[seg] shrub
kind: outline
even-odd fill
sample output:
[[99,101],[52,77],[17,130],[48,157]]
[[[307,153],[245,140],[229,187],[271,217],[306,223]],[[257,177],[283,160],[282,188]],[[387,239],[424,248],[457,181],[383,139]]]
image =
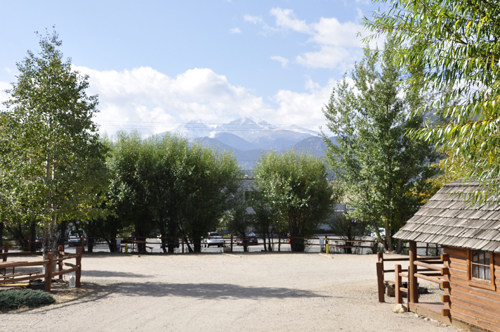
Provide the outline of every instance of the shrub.
[[7,310],[16,309],[24,306],[33,307],[45,304],[51,304],[55,302],[55,299],[48,293],[37,290],[26,289],[22,290],[9,290],[0,292],[0,310]]

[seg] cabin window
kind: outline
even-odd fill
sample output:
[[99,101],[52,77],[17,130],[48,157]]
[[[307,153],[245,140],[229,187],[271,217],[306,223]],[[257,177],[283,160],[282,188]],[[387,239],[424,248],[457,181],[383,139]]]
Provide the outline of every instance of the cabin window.
[[471,270],[472,278],[482,280],[491,281],[490,253],[488,252],[477,250],[472,250]]
[[493,263],[494,257],[492,252],[483,251],[479,250],[468,250],[468,267],[469,265],[468,274],[468,282],[469,286],[477,287],[491,290],[495,290],[496,288],[494,281],[494,265]]

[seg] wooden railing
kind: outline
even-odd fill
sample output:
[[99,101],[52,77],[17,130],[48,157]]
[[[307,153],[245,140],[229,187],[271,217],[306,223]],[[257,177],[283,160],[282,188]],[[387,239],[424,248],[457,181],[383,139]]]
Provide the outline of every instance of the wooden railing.
[[[418,303],[419,293],[418,278],[439,284],[442,289],[449,289],[449,270],[447,266],[449,258],[447,254],[441,254],[438,261],[437,257],[433,257],[433,259],[423,261],[420,257],[412,261],[406,273],[399,264],[395,264],[395,300],[396,304],[402,304],[403,294],[407,293],[408,302],[413,304]],[[441,315],[446,316],[450,315],[449,309],[441,309]],[[402,279],[403,277],[408,279],[408,288],[403,287]],[[449,296],[442,296],[442,302],[449,302]],[[418,270],[418,266],[425,269]]]
[[[58,276],[60,280],[64,274],[72,273],[75,272],[75,286],[79,288],[81,285],[81,264],[83,251],[81,247],[76,249],[76,254],[67,254],[63,252],[63,246],[59,246],[58,258],[55,260],[53,253],[49,252],[46,260],[30,262],[0,262],[0,270],[6,271],[7,269],[12,268],[12,273],[8,274],[0,275],[0,284],[14,284],[18,282],[39,279],[42,275],[45,280],[44,290],[47,292],[51,292],[51,283],[53,277]],[[41,267],[45,266],[45,274],[41,275],[39,271],[35,271],[15,273],[15,268],[24,267],[33,267]],[[68,263],[64,261],[70,259],[75,259],[75,264]],[[58,271],[53,272],[54,264],[58,264]],[[69,269],[64,269],[64,266],[72,267]]]

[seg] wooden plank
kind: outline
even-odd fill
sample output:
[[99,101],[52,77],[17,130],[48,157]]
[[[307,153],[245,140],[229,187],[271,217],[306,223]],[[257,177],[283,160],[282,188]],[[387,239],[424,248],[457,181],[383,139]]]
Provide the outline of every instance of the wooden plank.
[[[415,261],[414,264],[418,266],[424,267],[429,269],[437,271],[441,271],[442,268],[443,267],[432,264],[419,261]],[[440,262],[441,264],[443,263],[441,262]]]
[[466,267],[467,265],[467,257],[457,256],[453,255],[449,255],[449,259],[450,263],[454,263],[453,262],[465,265]]
[[[499,317],[492,315],[476,310],[463,306],[453,303],[453,299],[450,304],[450,308],[451,312],[456,311],[476,318],[487,322],[495,324],[500,326],[500,317]],[[453,318],[453,313],[452,316]]]
[[[452,319],[461,321],[467,324],[468,325],[470,325],[497,332],[500,332],[500,326],[468,315],[462,313],[455,310],[450,310],[450,315]],[[469,329],[468,326],[465,328]]]
[[452,275],[458,276],[458,277],[466,279],[467,277],[467,271],[450,268],[449,270],[449,274]]
[[376,265],[377,278],[378,292],[379,302],[385,302],[385,297],[384,293],[385,289],[384,281],[383,262],[377,262]]
[[466,258],[467,256],[467,250],[462,248],[452,247],[443,247],[443,252],[451,256],[457,256]]
[[40,275],[33,275],[31,276],[18,278],[8,279],[0,280],[0,284],[3,284],[15,282],[24,281],[38,279],[40,278]]
[[47,260],[43,260],[45,261],[27,262],[10,262],[0,263],[0,269],[7,268],[17,267],[34,266],[39,266],[43,265],[48,264],[49,261]]
[[[495,316],[495,317],[500,316],[500,308],[491,307],[487,305],[467,300],[456,296],[452,296],[450,300],[451,305],[455,304],[460,305],[464,307],[470,308],[470,309],[482,312]],[[499,320],[499,325],[500,323],[500,318]]]
[[495,309],[500,310],[500,301],[499,301],[470,293],[451,288],[450,292],[449,293],[451,297],[452,301],[454,299],[459,299],[467,301],[471,303],[477,303],[475,304],[485,305],[492,308],[497,308]]
[[467,264],[463,263],[453,262],[448,262],[448,267],[455,270],[467,271]]
[[38,271],[35,271],[31,272],[22,272],[13,274],[5,275],[0,275],[0,278],[12,278],[17,276],[26,275],[40,274],[40,272]]
[[[476,295],[483,298],[488,299],[494,300],[500,302],[500,294],[498,293],[482,289],[468,286],[466,282],[465,281],[465,285],[459,284],[455,282],[451,281],[451,289],[466,293],[473,294],[471,295]],[[451,293],[447,290],[445,290],[446,293],[449,294]]]

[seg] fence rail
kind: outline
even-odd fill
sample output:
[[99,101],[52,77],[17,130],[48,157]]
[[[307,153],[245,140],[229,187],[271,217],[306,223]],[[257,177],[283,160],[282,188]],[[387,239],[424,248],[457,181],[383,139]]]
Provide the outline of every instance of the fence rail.
[[[0,284],[9,284],[16,285],[17,282],[35,280],[43,276],[45,280],[44,290],[47,292],[51,291],[52,278],[58,275],[61,280],[64,274],[75,273],[75,286],[79,288],[81,287],[81,264],[83,251],[81,247],[76,249],[76,254],[70,254],[64,253],[64,246],[58,246],[58,258],[54,258],[54,254],[51,252],[47,254],[47,259],[33,262],[6,262],[8,253],[3,253],[4,262],[0,262],[0,271],[3,271],[3,275],[0,275]],[[42,275],[39,271],[34,271],[15,273],[15,269],[20,267],[45,267],[45,274]],[[75,264],[67,263],[62,262],[69,259],[75,259]],[[58,271],[53,271],[54,267],[54,263],[58,265]],[[12,274],[6,274],[7,269],[12,268]],[[72,269],[64,269],[64,266],[70,266]]]

